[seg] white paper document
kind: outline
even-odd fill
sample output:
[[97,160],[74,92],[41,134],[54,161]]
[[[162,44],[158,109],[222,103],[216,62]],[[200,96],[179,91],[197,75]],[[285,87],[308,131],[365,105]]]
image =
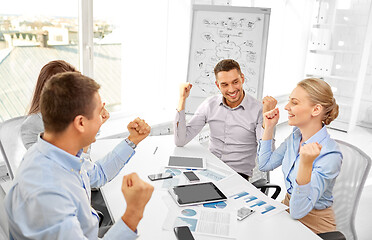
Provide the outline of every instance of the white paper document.
[[237,227],[236,213],[234,212],[217,209],[218,210],[207,209],[195,207],[187,207],[185,208],[179,208],[178,211],[169,211],[167,219],[164,223],[163,228],[170,231],[175,227],[180,226],[188,226],[193,234],[201,234],[205,235],[216,236],[233,239],[236,238],[236,225]]
[[213,182],[219,181],[233,174],[234,174],[234,172],[224,169],[213,164],[207,163],[207,169],[198,171],[196,172],[206,178],[205,180],[209,180],[215,181]]
[[234,175],[220,181],[216,183],[217,187],[228,197],[227,204],[236,208],[247,207],[255,211],[252,217],[259,218],[266,218],[286,210],[288,207],[280,202],[269,197],[263,193],[251,184],[237,185],[233,183],[240,182],[233,178],[239,178],[239,175]]

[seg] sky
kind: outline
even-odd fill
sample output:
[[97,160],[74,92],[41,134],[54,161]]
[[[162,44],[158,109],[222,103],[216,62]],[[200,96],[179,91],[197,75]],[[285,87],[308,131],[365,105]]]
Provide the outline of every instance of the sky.
[[[46,16],[71,17],[77,17],[78,15],[79,0],[66,0],[62,1],[52,0],[0,0],[0,15],[6,15],[10,14],[31,16],[39,15]],[[125,3],[130,0],[94,0],[93,3],[94,18],[97,18],[105,20],[115,20],[120,14],[123,7],[125,7]]]
[[49,1],[45,0],[31,0],[33,1],[27,0],[0,0],[0,14],[31,15],[57,16],[76,17],[78,12],[78,0],[64,0],[62,5],[61,2],[63,1],[57,1],[53,0]]

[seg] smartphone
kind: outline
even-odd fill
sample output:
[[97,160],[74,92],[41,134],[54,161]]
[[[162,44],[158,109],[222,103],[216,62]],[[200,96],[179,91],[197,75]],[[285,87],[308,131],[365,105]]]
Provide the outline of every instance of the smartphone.
[[190,182],[196,182],[200,180],[196,175],[194,172],[190,171],[186,172],[183,172],[183,173],[189,181]]
[[157,173],[159,174],[154,174],[148,175],[148,178],[152,181],[171,178],[174,176],[170,173]]
[[255,212],[255,211],[246,207],[243,207],[239,209],[237,213],[237,219],[240,221],[244,219]]
[[178,226],[180,227],[175,227],[174,230],[176,236],[178,240],[195,240],[188,226]]

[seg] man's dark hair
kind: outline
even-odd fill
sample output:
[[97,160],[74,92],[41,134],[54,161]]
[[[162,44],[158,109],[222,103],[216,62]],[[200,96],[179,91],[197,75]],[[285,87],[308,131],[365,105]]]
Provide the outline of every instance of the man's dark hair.
[[93,100],[95,94],[101,86],[92,79],[77,72],[67,72],[65,73],[59,73],[51,77],[43,89],[41,94],[40,107],[45,129],[47,132],[59,133],[65,130],[68,126],[78,115],[82,115],[90,119],[92,118],[94,108],[96,107]]
[[225,59],[217,63],[217,64],[214,69],[214,72],[217,79],[217,74],[222,71],[229,71],[235,69],[237,70],[239,74],[241,74],[241,70],[239,65],[235,60],[231,59]]

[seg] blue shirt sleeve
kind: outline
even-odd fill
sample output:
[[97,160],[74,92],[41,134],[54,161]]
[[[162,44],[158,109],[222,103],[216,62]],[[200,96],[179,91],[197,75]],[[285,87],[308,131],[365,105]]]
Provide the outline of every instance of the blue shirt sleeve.
[[114,149],[103,158],[95,162],[92,167],[88,168],[88,175],[90,179],[90,183],[92,188],[100,187],[113,179],[130,159],[134,155],[135,151],[123,140],[122,142],[117,145]]
[[[296,180],[295,182],[293,190],[290,201],[290,215],[295,219],[299,219],[305,216],[314,208],[315,204],[329,187],[332,184],[334,184],[335,180],[338,175],[340,171],[342,160],[342,156],[340,152],[332,152],[324,155],[320,156],[314,161],[312,173],[311,180],[308,184],[304,185],[298,185]],[[325,209],[328,206],[324,206]]]
[[133,240],[137,238],[137,234],[130,229],[123,221],[122,219],[121,219],[116,222],[104,236],[104,240],[114,239],[118,239]]
[[261,140],[259,141],[258,154],[258,158],[259,170],[265,172],[270,171],[280,166],[281,165],[287,148],[286,141],[284,141],[274,152],[273,148],[272,139],[268,140]]

